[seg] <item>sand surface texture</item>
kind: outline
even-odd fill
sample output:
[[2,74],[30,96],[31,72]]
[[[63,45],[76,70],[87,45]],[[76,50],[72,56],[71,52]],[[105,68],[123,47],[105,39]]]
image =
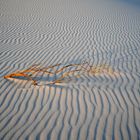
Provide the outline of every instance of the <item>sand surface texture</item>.
[[[140,140],[140,3],[136,0],[132,1],[120,0],[0,0],[0,140],[40,140],[107,140]],[[31,81],[24,77],[20,77],[4,79],[3,76],[18,71],[26,69],[34,64],[38,64],[43,67],[54,65],[60,63],[64,66],[70,64],[88,64],[83,62],[88,62],[89,65],[82,66],[89,72],[82,71],[67,76],[59,83],[48,85],[47,83],[60,76],[63,72],[52,76],[40,73],[35,76],[39,85],[34,86]],[[60,66],[55,68],[58,70]]]

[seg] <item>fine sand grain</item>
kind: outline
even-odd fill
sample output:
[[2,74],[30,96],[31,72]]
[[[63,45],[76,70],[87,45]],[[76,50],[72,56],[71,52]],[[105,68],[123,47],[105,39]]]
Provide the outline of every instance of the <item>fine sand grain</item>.
[[[0,0],[0,140],[40,140],[107,140],[140,140],[140,3],[136,0],[133,3],[133,0],[88,0]],[[26,77],[10,78],[4,79],[4,76],[14,72],[24,70],[35,64],[39,64],[41,67],[45,67],[62,63],[63,67],[70,64],[89,64],[83,66],[84,71],[77,71],[76,74],[67,75],[60,79],[67,70],[59,73],[52,76],[48,74],[40,73],[33,76],[39,84],[36,86]],[[46,84],[58,78],[59,80],[55,84]],[[55,71],[59,70],[62,66],[56,66]],[[73,70],[73,67],[68,70]]]

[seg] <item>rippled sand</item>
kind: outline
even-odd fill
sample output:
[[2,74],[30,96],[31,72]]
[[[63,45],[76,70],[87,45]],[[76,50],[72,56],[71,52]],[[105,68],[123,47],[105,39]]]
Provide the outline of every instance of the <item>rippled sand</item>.
[[[51,139],[72,140],[140,140],[140,4],[129,0],[129,2],[116,0],[74,0],[24,0],[1,0],[0,3],[0,139],[9,140],[20,140],[28,139],[32,140],[36,139],[47,140]],[[22,70],[27,68],[34,64],[39,64],[42,66],[54,65],[60,63],[64,65],[71,64],[78,64],[84,61],[88,61],[91,67],[89,73],[81,73],[77,76],[67,77],[60,83],[51,85],[45,84],[54,77],[39,75],[38,79],[41,86],[34,86],[31,81],[24,78],[15,78],[5,79],[2,77],[18,70]],[[90,67],[87,65],[87,69]]]

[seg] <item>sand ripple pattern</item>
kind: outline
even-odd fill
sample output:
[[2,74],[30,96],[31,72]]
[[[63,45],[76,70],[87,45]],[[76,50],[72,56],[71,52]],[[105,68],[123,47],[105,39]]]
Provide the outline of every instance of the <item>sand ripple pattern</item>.
[[[119,1],[103,0],[98,0],[89,1],[79,0],[75,1],[63,0],[58,1],[56,0],[31,0],[25,1],[8,0],[0,2],[0,140],[22,140],[26,139],[35,140],[95,140],[140,140],[140,25],[140,11],[138,6],[132,4]],[[33,64],[48,65],[54,65],[58,63],[68,64],[73,63],[77,64],[87,60],[92,66],[107,65],[117,72],[117,75],[112,76],[104,73],[97,75],[90,73],[84,74],[80,77],[69,82],[64,82],[58,85],[50,85],[36,86],[32,85],[30,81],[18,79],[7,80],[2,77],[17,70],[25,69]]]

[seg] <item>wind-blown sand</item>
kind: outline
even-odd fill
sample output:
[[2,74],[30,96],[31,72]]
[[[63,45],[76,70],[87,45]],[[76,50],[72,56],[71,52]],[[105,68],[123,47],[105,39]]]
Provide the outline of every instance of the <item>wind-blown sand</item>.
[[[0,139],[11,140],[28,139],[32,140],[36,139],[47,140],[51,139],[54,140],[58,139],[67,140],[94,140],[139,140],[140,138],[140,7],[139,3],[135,4],[129,0],[129,2],[121,0],[61,0],[0,0]],[[3,76],[16,71],[25,69],[34,64],[40,64],[43,66],[54,65],[58,63],[69,64],[78,64],[85,60],[94,66],[99,65],[107,65],[115,74],[111,75],[107,72],[96,74],[91,73],[87,74],[82,74],[80,77],[67,82],[64,80],[61,84],[51,85],[34,86],[31,82],[24,79],[4,79]],[[39,82],[44,84],[48,80],[42,77]]]

